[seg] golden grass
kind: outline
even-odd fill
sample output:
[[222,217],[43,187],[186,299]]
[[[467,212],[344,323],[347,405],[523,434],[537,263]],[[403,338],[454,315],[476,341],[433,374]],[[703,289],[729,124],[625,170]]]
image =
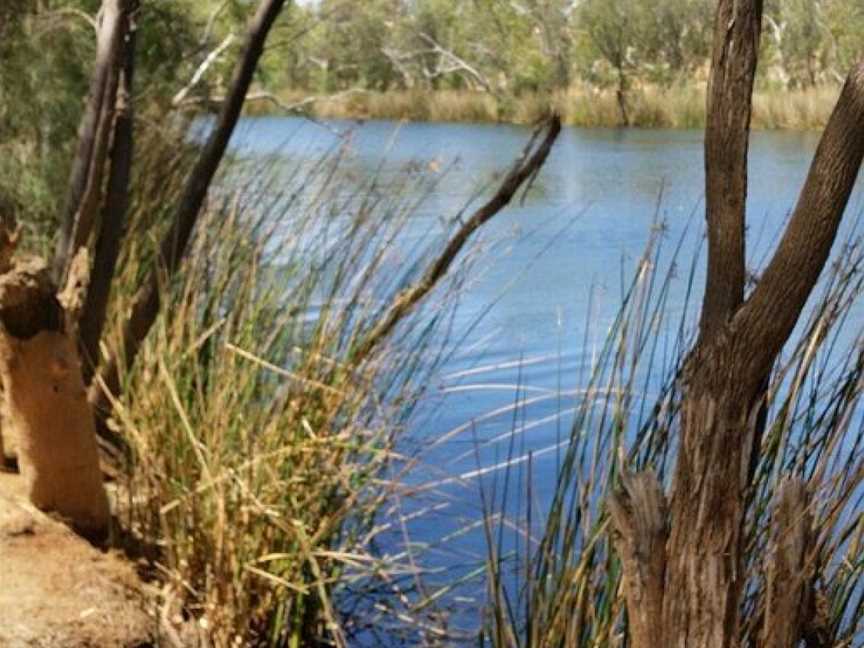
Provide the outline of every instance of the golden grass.
[[[124,374],[123,398],[115,404],[114,419],[136,458],[118,496],[118,515],[125,528],[155,550],[152,565],[161,584],[162,630],[183,637],[192,625],[205,640],[200,645],[312,645],[325,638],[336,646],[347,646],[363,615],[343,619],[338,606],[347,589],[359,593],[370,579],[385,578],[393,563],[372,554],[375,517],[393,490],[384,477],[406,415],[434,363],[435,352],[427,347],[435,326],[408,317],[398,333],[405,343],[382,345],[359,366],[349,358],[354,341],[374,323],[383,302],[408,278],[393,270],[399,246],[386,244],[402,229],[427,181],[419,178],[389,188],[388,198],[370,204],[375,177],[361,179],[351,199],[339,192],[352,181],[336,155],[295,176],[289,183],[315,187],[287,204],[261,199],[285,188],[286,178],[269,178],[267,169],[238,177],[236,193],[214,201],[204,213],[181,274],[166,293],[163,311],[131,370]],[[133,238],[121,264],[111,341],[148,258],[153,236]],[[135,209],[134,227],[147,225],[159,211],[146,197]],[[291,235],[278,233],[290,221]]]
[[[482,92],[444,90],[432,92],[418,91],[359,92],[320,98],[303,107],[314,117],[333,119],[378,119],[426,122],[498,122],[522,124],[535,123],[552,107],[561,113],[564,124],[581,127],[619,127],[623,123],[615,91],[579,84],[564,91],[523,93],[517,96],[495,96]],[[705,124],[705,83],[665,87],[644,84],[627,92],[627,107],[630,126],[644,128],[703,128]],[[825,125],[839,93],[839,86],[829,85],[800,90],[758,89],[754,94],[753,127],[759,129],[817,130]],[[279,97],[287,106],[302,101],[309,95],[293,90]],[[252,109],[258,112],[271,110],[273,106],[258,104]]]

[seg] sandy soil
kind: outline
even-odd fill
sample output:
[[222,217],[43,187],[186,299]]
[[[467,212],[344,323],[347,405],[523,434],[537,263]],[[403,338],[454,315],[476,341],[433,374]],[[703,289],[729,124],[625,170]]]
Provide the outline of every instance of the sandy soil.
[[20,477],[0,472],[0,645],[4,648],[141,648],[152,645],[154,622],[148,612],[143,588],[130,563],[116,553],[100,551],[75,535],[59,522],[34,509],[22,498]]

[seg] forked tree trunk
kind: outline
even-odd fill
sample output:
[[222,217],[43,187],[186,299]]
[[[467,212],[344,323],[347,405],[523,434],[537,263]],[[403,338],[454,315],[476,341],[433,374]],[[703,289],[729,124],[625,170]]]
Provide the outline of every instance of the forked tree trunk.
[[[609,505],[621,560],[634,648],[731,648],[740,645],[742,591],[750,575],[745,573],[742,540],[748,493],[760,447],[759,424],[764,388],[774,361],[788,339],[826,262],[864,156],[864,62],[851,72],[825,130],[797,204],[781,242],[752,294],[744,301],[745,252],[744,243],[747,178],[747,146],[762,10],[762,0],[719,0],[706,129],[706,214],[709,244],[708,272],[699,338],[684,367],[680,441],[669,507],[655,478],[649,474],[633,476],[624,471],[622,485]],[[783,632],[765,626],[764,646],[795,648],[809,619],[804,618],[812,576],[792,572],[803,565],[810,543],[804,483],[782,488],[775,513],[775,549],[763,565],[769,576],[766,620],[789,624]],[[791,609],[801,612],[795,619],[788,618]],[[795,536],[791,544],[777,536]],[[800,512],[794,523],[788,511]],[[658,496],[645,497],[646,490]]]

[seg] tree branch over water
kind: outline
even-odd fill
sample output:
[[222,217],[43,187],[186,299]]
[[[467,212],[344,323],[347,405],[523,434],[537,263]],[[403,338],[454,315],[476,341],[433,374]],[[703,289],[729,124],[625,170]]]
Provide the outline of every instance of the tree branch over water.
[[[561,130],[561,119],[556,113],[535,130],[523,152],[491,199],[477,209],[452,237],[439,256],[429,265],[419,281],[400,293],[387,311],[360,342],[352,353],[354,362],[362,362],[394,328],[434,287],[447,271],[473,233],[497,214],[509,203],[522,186],[537,174],[547,158]],[[547,133],[538,146],[537,141],[544,127]]]

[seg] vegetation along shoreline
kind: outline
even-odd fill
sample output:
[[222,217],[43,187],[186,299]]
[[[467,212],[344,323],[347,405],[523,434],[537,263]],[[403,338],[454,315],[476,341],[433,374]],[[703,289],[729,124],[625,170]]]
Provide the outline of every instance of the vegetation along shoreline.
[[[299,114],[322,119],[392,120],[396,121],[528,124],[536,123],[551,111],[561,114],[563,125],[590,128],[645,128],[700,129],[705,127],[705,83],[668,87],[649,85],[629,91],[627,99],[628,121],[623,123],[615,90],[580,85],[564,90],[523,92],[517,96],[499,95],[470,90],[393,90],[381,91],[361,90],[320,95],[310,95],[302,91],[286,90],[277,94],[259,93],[257,101],[249,102],[246,112],[251,115],[272,115]],[[803,89],[766,88],[753,92],[753,129],[760,130],[817,131],[825,126],[841,89],[832,83]]]

